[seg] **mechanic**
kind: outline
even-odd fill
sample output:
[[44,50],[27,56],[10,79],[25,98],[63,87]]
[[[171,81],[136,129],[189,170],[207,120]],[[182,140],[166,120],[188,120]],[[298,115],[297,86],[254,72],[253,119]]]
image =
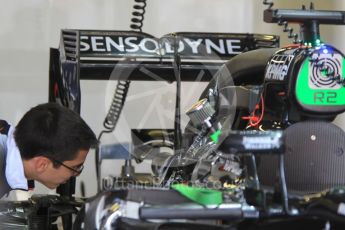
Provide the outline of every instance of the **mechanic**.
[[0,198],[11,191],[16,189],[23,190],[28,190],[28,180],[35,180],[41,183],[50,189],[54,189],[60,185],[66,182],[73,176],[77,176],[82,172],[85,160],[90,148],[96,147],[98,143],[97,139],[94,133],[82,118],[76,113],[71,110],[56,103],[45,103],[32,108],[22,117],[16,127],[11,126],[5,121],[0,121]]

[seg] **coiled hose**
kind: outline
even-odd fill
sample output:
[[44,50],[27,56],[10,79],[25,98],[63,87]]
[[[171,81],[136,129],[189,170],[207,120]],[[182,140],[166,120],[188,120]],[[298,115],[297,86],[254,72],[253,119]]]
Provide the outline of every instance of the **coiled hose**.
[[[129,88],[130,84],[130,80],[122,81],[119,80],[116,87],[111,105],[105,119],[103,123],[104,129],[98,136],[98,142],[104,133],[110,133],[114,131],[121,114],[127,95]],[[146,0],[134,0],[135,4],[133,5],[133,9],[131,23],[130,27],[133,31],[142,32],[143,23],[146,5]],[[99,147],[97,147],[95,157],[96,165],[97,187],[98,193],[100,190],[100,179],[99,154]]]

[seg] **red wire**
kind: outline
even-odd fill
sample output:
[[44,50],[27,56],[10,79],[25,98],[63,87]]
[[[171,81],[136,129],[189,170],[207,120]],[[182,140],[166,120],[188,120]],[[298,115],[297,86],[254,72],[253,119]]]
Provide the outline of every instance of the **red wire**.
[[260,98],[261,104],[261,112],[260,117],[259,117],[255,115],[257,110],[259,109],[259,104],[257,104],[253,112],[252,111],[252,115],[248,117],[242,117],[242,119],[248,119],[249,121],[250,126],[252,126],[253,127],[258,125],[262,121],[264,114],[264,102],[262,94]]

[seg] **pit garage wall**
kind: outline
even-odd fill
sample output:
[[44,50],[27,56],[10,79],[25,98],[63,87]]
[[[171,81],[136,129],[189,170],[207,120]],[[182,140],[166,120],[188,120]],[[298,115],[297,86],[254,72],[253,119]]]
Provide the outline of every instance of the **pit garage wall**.
[[[131,15],[133,0],[14,0],[10,1],[0,0],[1,7],[0,42],[0,117],[16,124],[25,111],[39,103],[46,102],[48,98],[48,77],[49,47],[58,47],[60,36],[60,29],[95,29],[128,30]],[[276,24],[265,24],[262,19],[262,13],[266,7],[262,5],[262,0],[219,0],[215,1],[207,0],[148,0],[147,12],[145,16],[144,31],[158,37],[171,32],[183,31],[272,33],[281,35],[281,45],[289,43],[287,37]],[[103,143],[122,142],[129,141],[129,128],[150,128],[154,127],[169,128],[173,127],[173,120],[175,97],[175,84],[160,82],[134,82],[131,86],[129,93],[128,100],[115,133],[104,136]],[[112,81],[81,81],[82,96],[81,115],[90,125],[97,135],[102,129],[102,123],[110,103],[116,83]],[[85,170],[77,180],[77,195],[80,195],[79,184],[80,180],[86,182],[86,195],[90,196],[96,194],[96,186],[94,160],[94,152],[91,152],[87,160]],[[326,28],[322,25],[321,32],[325,41],[334,45],[345,53],[345,46],[343,42],[345,35],[345,26],[330,26]],[[186,110],[192,103],[196,101],[206,83],[182,83],[182,112]],[[317,9],[340,9],[345,10],[345,2],[341,0],[314,0]],[[274,0],[276,8],[300,8],[303,3],[308,7],[310,1],[290,0]],[[118,174],[121,162],[109,161],[103,166],[105,174]],[[337,117],[336,123],[345,129],[345,115]],[[145,163],[136,167],[137,171],[147,171],[150,165]],[[37,184],[36,193],[52,192]],[[187,122],[187,118],[183,115],[183,125]]]

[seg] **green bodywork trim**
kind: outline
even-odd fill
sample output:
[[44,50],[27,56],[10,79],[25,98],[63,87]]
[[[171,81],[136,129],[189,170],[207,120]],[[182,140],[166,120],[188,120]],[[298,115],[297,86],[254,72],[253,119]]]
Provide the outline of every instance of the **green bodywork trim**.
[[[334,106],[345,105],[345,87],[341,87],[337,89],[314,89],[310,88],[309,83],[309,58],[305,59],[300,69],[297,79],[295,91],[297,100],[303,105],[314,106]],[[343,57],[342,62],[342,71],[344,75],[345,70],[344,68],[345,64],[345,60]],[[321,71],[322,77],[329,77],[325,73]]]
[[221,130],[219,130],[217,131],[212,134],[211,135],[210,137],[212,141],[216,144],[218,143],[219,139],[219,135],[221,134]]
[[222,203],[223,203],[223,196],[221,191],[209,189],[207,188],[193,187],[182,184],[175,184],[170,187],[189,199],[199,204],[204,205],[218,205]]

